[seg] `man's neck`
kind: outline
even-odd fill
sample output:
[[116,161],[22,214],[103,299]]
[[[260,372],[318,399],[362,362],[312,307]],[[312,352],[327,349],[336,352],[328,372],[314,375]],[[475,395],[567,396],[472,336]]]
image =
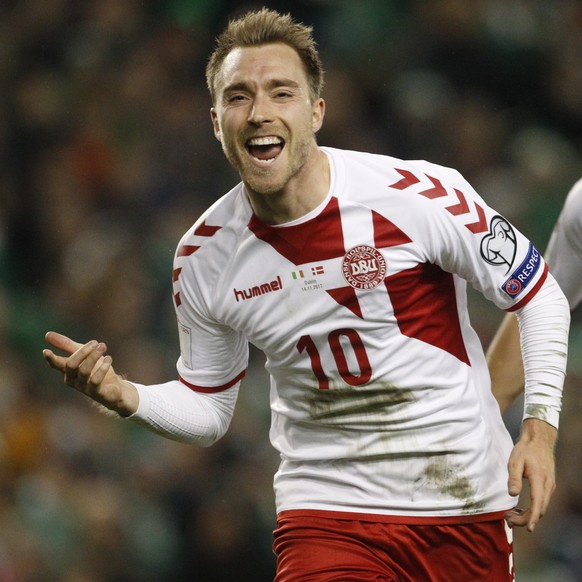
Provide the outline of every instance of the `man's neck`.
[[319,206],[328,194],[330,186],[330,164],[327,156],[323,151],[316,149],[312,159],[295,177],[288,182],[283,190],[270,194],[264,194],[253,192],[245,182],[245,190],[255,215],[264,223],[273,225],[286,223],[301,218]]

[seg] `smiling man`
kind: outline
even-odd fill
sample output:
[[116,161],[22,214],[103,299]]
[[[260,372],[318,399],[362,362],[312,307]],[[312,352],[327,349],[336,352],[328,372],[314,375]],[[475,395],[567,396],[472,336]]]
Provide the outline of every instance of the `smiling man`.
[[[48,364],[63,374],[66,383],[120,414],[169,438],[208,447],[227,432],[248,360],[249,341],[265,352],[271,381],[271,442],[282,458],[274,481],[278,516],[274,547],[277,557],[277,582],[479,580],[505,582],[513,579],[511,532],[507,525],[534,527],[547,508],[553,489],[553,456],[566,360],[569,313],[565,298],[530,241],[486,204],[455,170],[424,162],[317,146],[315,135],[324,121],[323,73],[310,28],[266,8],[229,23],[206,67],[214,132],[242,181],[204,213],[178,244],[173,274],[174,296],[181,351],[177,365],[178,379],[150,387],[127,381],[115,373],[103,342],[79,343],[50,331],[46,341],[67,355],[44,350]],[[515,312],[520,322],[526,379],[526,404],[521,438],[514,448],[491,391],[485,356],[467,315],[466,281],[502,309]],[[514,508],[524,477],[530,480],[531,498],[525,510]]]
[[278,42],[269,46],[267,58],[264,45],[234,48],[226,57],[217,71],[218,54],[209,64],[209,79],[215,99],[215,105],[211,111],[216,136],[221,143],[227,159],[239,173],[246,187],[246,192],[256,215],[267,224],[285,223],[305,215],[324,199],[329,187],[329,166],[326,155],[318,149],[313,135],[321,128],[325,108],[323,99],[315,96],[309,85],[305,67],[297,51],[289,45]]

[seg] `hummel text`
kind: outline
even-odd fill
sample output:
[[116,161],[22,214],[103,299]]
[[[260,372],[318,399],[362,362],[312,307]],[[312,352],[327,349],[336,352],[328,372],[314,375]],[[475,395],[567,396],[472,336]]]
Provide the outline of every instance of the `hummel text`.
[[277,276],[276,280],[269,282],[243,290],[233,289],[235,295],[236,301],[250,299],[271,292],[281,290],[283,287],[280,276]]

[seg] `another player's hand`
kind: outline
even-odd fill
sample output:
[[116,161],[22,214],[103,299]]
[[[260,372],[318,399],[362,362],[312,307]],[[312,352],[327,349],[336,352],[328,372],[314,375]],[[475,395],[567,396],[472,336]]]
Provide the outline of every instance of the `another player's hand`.
[[536,525],[547,510],[549,504],[556,487],[555,476],[555,458],[554,453],[557,436],[557,430],[546,422],[536,419],[526,419],[523,424],[521,435],[512,452],[508,463],[509,473],[508,488],[510,495],[517,496],[521,493],[523,479],[528,479],[530,491],[530,506],[525,509],[513,509],[506,513],[507,523],[511,526],[527,526],[528,531],[533,532]]
[[84,344],[80,344],[63,335],[53,332],[48,332],[45,337],[46,341],[54,348],[66,353],[66,356],[57,355],[50,349],[43,350],[43,356],[50,366],[63,374],[65,383],[99,403],[123,416],[128,416],[137,410],[138,398],[137,392],[134,386],[115,373],[110,355],[105,355],[107,349],[105,344],[94,340]]

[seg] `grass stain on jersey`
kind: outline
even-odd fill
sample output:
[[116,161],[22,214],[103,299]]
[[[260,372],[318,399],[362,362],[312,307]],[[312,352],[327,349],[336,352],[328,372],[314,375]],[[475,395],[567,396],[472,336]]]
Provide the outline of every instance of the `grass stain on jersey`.
[[327,425],[340,425],[344,428],[352,428],[381,429],[402,421],[402,415],[396,414],[401,407],[415,400],[413,392],[408,389],[400,389],[390,385],[380,386],[375,382],[372,387],[359,387],[339,388],[327,390],[312,390],[308,397],[311,410],[310,420]]
[[446,455],[431,458],[422,474],[417,480],[417,484],[424,483],[430,484],[438,488],[441,493],[459,500],[464,501],[463,511],[467,513],[476,513],[483,509],[484,503],[475,499],[475,490],[471,482],[467,476],[463,474],[463,469],[458,465],[449,462]]

